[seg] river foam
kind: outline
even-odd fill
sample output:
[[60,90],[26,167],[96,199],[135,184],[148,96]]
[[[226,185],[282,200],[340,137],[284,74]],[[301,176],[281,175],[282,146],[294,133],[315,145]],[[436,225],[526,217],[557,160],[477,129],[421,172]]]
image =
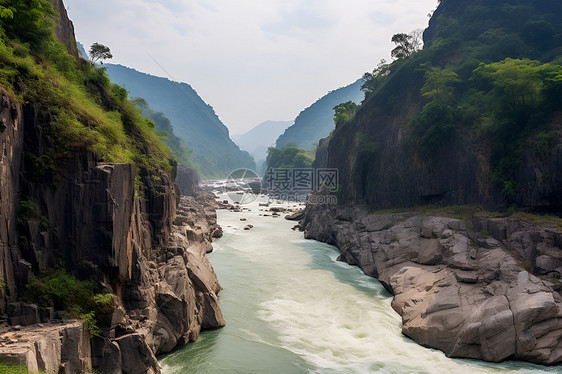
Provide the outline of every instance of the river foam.
[[[335,260],[339,254],[336,248],[319,242],[304,240],[301,233],[289,230],[294,223],[279,218],[265,217],[256,203],[248,205],[251,211],[238,212],[218,211],[219,222],[224,230],[224,236],[214,243],[215,251],[209,256],[224,289],[220,295],[220,301],[227,324],[226,328],[203,333],[199,341],[184,347],[161,359],[163,373],[242,373],[421,373],[440,374],[463,373],[555,373],[557,369],[516,362],[496,364],[470,360],[449,359],[442,352],[422,347],[401,334],[401,318],[391,308],[391,296],[377,280],[366,276],[357,268]],[[246,223],[255,226],[250,230],[241,229]]]

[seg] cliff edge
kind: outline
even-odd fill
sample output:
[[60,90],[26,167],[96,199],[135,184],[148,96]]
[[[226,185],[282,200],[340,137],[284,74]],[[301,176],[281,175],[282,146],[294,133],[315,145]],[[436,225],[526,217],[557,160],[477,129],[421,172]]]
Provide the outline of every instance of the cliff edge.
[[[171,153],[158,139],[149,123],[127,98],[126,91],[110,82],[102,71],[76,56],[72,24],[66,15],[62,1],[18,3],[14,18],[1,24],[7,33],[0,41],[6,50],[0,96],[0,362],[26,365],[30,370],[43,370],[49,373],[102,371],[108,373],[159,373],[157,355],[197,339],[201,330],[225,326],[217,296],[221,288],[206,253],[212,250],[212,238],[221,232],[216,220],[214,196],[197,190],[197,174],[184,176],[189,187],[188,196],[182,196],[174,183],[177,167]],[[20,20],[36,16],[37,22],[22,32]],[[25,41],[37,55],[20,48]]]

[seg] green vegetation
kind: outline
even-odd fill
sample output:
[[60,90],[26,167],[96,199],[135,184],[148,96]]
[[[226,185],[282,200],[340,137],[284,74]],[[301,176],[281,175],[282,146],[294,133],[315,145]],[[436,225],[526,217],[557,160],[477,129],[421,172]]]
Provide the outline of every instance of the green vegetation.
[[192,161],[191,153],[192,151],[186,147],[179,137],[175,135],[174,130],[169,119],[162,112],[158,112],[152,109],[144,99],[140,98],[135,98],[133,101],[138,108],[142,110],[143,115],[153,121],[156,132],[164,143],[170,147],[178,163],[186,166],[198,168]]
[[291,145],[281,148],[269,147],[266,162],[268,168],[279,169],[285,168],[289,169],[294,168],[310,168],[314,160],[313,151],[307,151],[298,147],[293,145]]
[[364,101],[365,101],[372,96],[381,89],[387,77],[391,71],[391,65],[387,63],[383,58],[379,63],[372,73],[368,72],[363,75],[361,89],[364,93],[365,97]]
[[127,92],[122,88],[111,83],[104,71],[83,60],[76,61],[74,57],[68,54],[64,45],[54,39],[54,21],[56,13],[52,5],[46,0],[12,1],[10,9],[14,18],[4,18],[0,27],[0,85],[9,91],[20,103],[31,102],[38,108],[38,123],[46,137],[52,140],[49,149],[43,154],[27,153],[25,160],[31,162],[31,171],[36,178],[47,177],[54,183],[57,170],[72,153],[81,148],[85,148],[95,153],[101,160],[109,162],[134,162],[141,168],[149,171],[158,169],[170,172],[173,164],[170,149],[163,144],[154,131],[152,122],[142,117],[141,113],[127,97]]
[[497,2],[460,0],[440,2],[426,31],[424,48],[416,52],[410,35],[397,33],[392,40],[397,46],[391,55],[397,59],[389,64],[382,60],[373,72],[364,74],[362,90],[366,93],[363,106],[369,105],[373,116],[385,117],[405,115],[404,102],[409,106],[407,110],[418,107],[409,117],[409,132],[405,138],[406,149],[427,165],[431,165],[442,148],[462,133],[462,139],[471,139],[487,148],[491,156],[489,180],[503,194],[505,207],[512,205],[520,188],[516,175],[525,150],[532,149],[540,161],[547,163],[559,136],[550,126],[554,114],[562,109],[562,19],[558,16],[562,11],[562,3],[554,1],[521,1]]
[[333,108],[335,112],[334,117],[334,122],[336,127],[353,119],[359,106],[359,105],[352,101],[349,101],[344,103],[337,105]]
[[[0,373],[5,374],[28,374],[30,373],[26,366],[21,364],[16,364],[4,363],[0,362]],[[39,371],[40,374],[45,373],[44,371]]]
[[103,60],[110,59],[114,56],[110,53],[110,48],[104,45],[97,43],[93,43],[89,51],[89,56],[90,54],[92,64],[94,64],[99,61],[101,65],[102,63],[103,65]]
[[79,318],[83,320],[86,327],[92,336],[101,334],[96,319],[113,311],[115,307],[115,299],[113,294],[101,294],[96,282],[92,280],[82,281],[78,280],[74,275],[68,273],[62,268],[56,269],[49,269],[39,274],[38,276],[32,275],[30,283],[26,287],[23,294],[23,299],[28,302],[37,304],[40,308],[53,307],[57,310],[63,310],[68,312],[70,318]]
[[38,205],[34,202],[30,200],[21,200],[20,203],[20,210],[19,214],[17,218],[17,223],[21,225],[30,220],[36,219],[40,219],[40,211]]
[[153,110],[163,113],[173,125],[174,133],[191,152],[190,158],[200,173],[201,178],[224,178],[233,170],[243,167],[253,169],[255,168],[255,162],[248,152],[242,151],[230,138],[228,129],[221,121],[211,106],[204,102],[194,89],[187,84],[175,82],[165,78],[148,75],[120,65],[105,64],[107,71],[113,81],[124,86],[132,97],[142,97]]
[[420,49],[422,44],[421,35],[420,31],[417,30],[409,34],[401,33],[396,34],[392,36],[391,41],[397,45],[391,52],[391,56],[398,59],[405,58],[416,52]]
[[469,80],[461,81],[458,74],[449,68],[434,67],[427,64],[420,65],[425,69],[424,84],[421,90],[422,96],[431,100],[421,111],[410,119],[410,125],[419,151],[426,155],[435,153],[465,120],[471,120],[472,130],[478,137],[492,140],[493,173],[492,177],[507,197],[513,196],[518,188],[514,174],[520,161],[520,157],[524,149],[532,144],[543,158],[548,157],[554,134],[547,126],[555,110],[559,109],[560,103],[555,101],[562,91],[562,66],[550,63],[542,64],[538,61],[506,58],[505,60],[489,64],[481,63],[473,72]]

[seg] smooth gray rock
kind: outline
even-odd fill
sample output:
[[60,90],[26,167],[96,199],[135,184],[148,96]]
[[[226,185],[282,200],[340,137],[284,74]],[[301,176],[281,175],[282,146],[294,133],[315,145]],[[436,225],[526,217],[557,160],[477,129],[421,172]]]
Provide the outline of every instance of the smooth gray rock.
[[136,334],[127,335],[114,340],[119,346],[122,359],[121,364],[122,374],[140,374],[151,373],[155,374],[160,373],[160,371],[157,360],[153,352],[146,342],[143,334],[136,333]]
[[8,323],[12,325],[20,325],[25,326],[35,324],[41,322],[37,305],[33,304],[28,304],[21,302],[14,302],[7,305]]
[[[423,345],[441,350],[451,357],[465,357],[497,362],[507,359],[515,359],[550,365],[562,362],[562,298],[550,282],[543,281],[523,269],[517,257],[540,253],[539,257],[528,257],[530,262],[538,262],[536,269],[544,269],[555,256],[562,242],[557,235],[512,220],[508,221],[476,219],[475,229],[478,233],[468,231],[464,222],[448,218],[405,215],[370,215],[365,210],[352,206],[307,206],[301,225],[305,230],[306,237],[328,242],[339,247],[343,260],[361,267],[366,274],[376,276],[385,287],[394,294],[393,309],[402,316],[403,333]],[[498,238],[482,238],[483,229],[497,234]],[[542,234],[529,235],[523,229]],[[373,229],[368,231],[368,222]]]

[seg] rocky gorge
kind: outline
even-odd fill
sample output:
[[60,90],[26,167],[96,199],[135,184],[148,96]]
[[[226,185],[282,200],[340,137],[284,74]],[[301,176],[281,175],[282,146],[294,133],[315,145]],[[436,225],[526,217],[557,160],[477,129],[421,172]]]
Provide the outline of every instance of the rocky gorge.
[[[39,370],[49,373],[65,373],[101,371],[107,373],[160,373],[156,356],[197,339],[201,330],[225,326],[217,296],[221,287],[206,254],[212,250],[212,240],[222,234],[216,219],[214,195],[197,190],[198,176],[193,170],[177,167],[174,160],[163,159],[167,165],[151,168],[136,162],[105,162],[99,152],[80,146],[60,144],[60,134],[52,124],[60,120],[61,108],[36,101],[23,99],[10,87],[0,87],[0,363],[24,365],[32,372]],[[97,314],[94,322],[74,319],[77,314],[53,304],[47,307],[23,300],[29,282],[56,268],[71,282],[91,282],[102,296],[109,296],[109,308]],[[50,0],[58,14],[55,37],[67,48],[72,59],[77,59],[74,29],[61,0]],[[89,80],[92,98],[98,97],[101,110],[120,109],[127,120],[125,109],[119,108],[103,85]],[[150,159],[151,147],[129,118],[123,125],[137,144],[143,146],[143,159]],[[85,126],[100,126],[85,112],[78,116]],[[174,183],[177,173],[182,190]],[[27,85],[19,82],[23,96]],[[73,60],[78,64],[88,62]]]
[[[74,254],[66,253],[72,266],[95,276],[110,294],[114,294],[115,307],[98,322],[102,332],[97,336],[90,336],[81,321],[68,321],[62,313],[51,308],[45,312],[32,305],[17,301],[18,283],[25,283],[25,277],[31,277],[33,266],[46,267],[50,262],[48,255],[61,255],[48,244],[56,241],[60,247],[63,241],[56,235],[66,227],[62,225],[46,230],[35,219],[27,223],[29,232],[50,240],[33,242],[36,256],[26,259],[17,251],[20,246],[9,246],[9,241],[3,242],[4,270],[13,267],[12,258],[18,259],[15,266],[23,266],[6,277],[7,283],[2,312],[6,314],[8,324],[0,327],[0,362],[22,364],[32,371],[43,370],[49,373],[89,372],[94,369],[107,373],[159,373],[156,355],[168,352],[179,345],[195,341],[202,329],[221,327],[225,324],[218,302],[217,295],[221,288],[206,254],[212,250],[212,239],[221,235],[221,230],[216,221],[214,195],[196,189],[190,196],[180,196],[169,180],[162,175],[163,183],[150,186],[160,193],[144,203],[133,195],[134,165],[92,163],[80,173],[87,178],[79,182],[70,178],[68,187],[80,191],[80,198],[70,199],[77,204],[65,207],[64,220],[68,220],[70,211],[75,218],[71,237],[83,245],[68,249]],[[55,213],[50,212],[51,222],[57,222]],[[83,222],[91,226],[87,228],[75,222]],[[87,196],[96,197],[87,204]],[[15,233],[6,232],[8,240]]]
[[394,296],[392,308],[402,316],[404,334],[422,345],[440,350],[450,357],[464,357],[496,362],[508,359],[522,360],[551,366],[562,362],[562,303],[559,280],[562,269],[562,232],[555,229],[544,229],[520,219],[498,219],[474,215],[473,222],[413,213],[371,214],[363,205],[349,205],[339,206],[308,205],[301,225],[305,231],[305,237],[336,245],[341,253],[340,259],[361,268],[365,274],[377,278]]

